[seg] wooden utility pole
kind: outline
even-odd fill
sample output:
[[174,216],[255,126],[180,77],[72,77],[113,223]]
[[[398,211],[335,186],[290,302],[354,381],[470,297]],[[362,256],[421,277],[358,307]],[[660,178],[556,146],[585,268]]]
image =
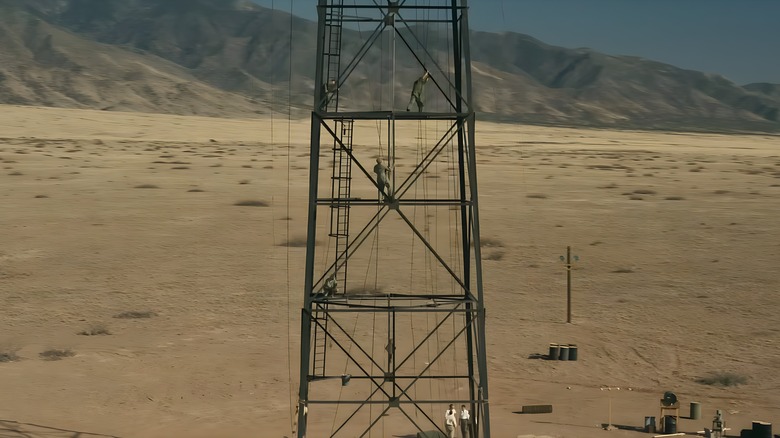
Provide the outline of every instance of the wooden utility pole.
[[[571,310],[571,272],[572,264],[571,247],[567,246],[566,256],[560,256],[560,261],[565,261],[565,265],[567,272],[567,316],[566,323],[572,323]],[[579,258],[576,254],[574,257],[574,261],[578,261]]]

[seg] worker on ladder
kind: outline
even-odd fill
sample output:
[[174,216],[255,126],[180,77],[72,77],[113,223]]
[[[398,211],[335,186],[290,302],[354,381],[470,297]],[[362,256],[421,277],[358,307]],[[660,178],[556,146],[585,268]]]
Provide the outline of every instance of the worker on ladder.
[[406,111],[410,111],[411,105],[415,102],[418,108],[418,112],[422,112],[424,105],[423,97],[423,93],[424,87],[430,77],[430,73],[426,70],[424,74],[414,82],[410,100],[407,106]]

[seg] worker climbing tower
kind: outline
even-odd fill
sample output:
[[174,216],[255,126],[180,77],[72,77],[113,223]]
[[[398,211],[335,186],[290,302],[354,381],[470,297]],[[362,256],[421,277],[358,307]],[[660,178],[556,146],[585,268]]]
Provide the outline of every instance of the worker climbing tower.
[[452,403],[460,420],[461,405],[468,409],[470,437],[490,438],[484,307],[477,194],[474,105],[472,92],[467,0],[318,0],[317,52],[311,131],[307,242],[301,327],[300,381],[296,423],[298,438],[396,436],[446,432],[445,412]]

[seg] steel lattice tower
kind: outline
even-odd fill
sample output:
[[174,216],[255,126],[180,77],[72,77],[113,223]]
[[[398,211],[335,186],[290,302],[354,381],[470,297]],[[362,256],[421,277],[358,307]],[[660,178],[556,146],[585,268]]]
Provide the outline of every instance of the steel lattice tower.
[[[472,436],[490,438],[485,330],[476,170],[475,121],[472,89],[467,0],[318,0],[317,54],[311,132],[307,244],[301,330],[300,380],[297,420],[297,437],[345,436],[350,437],[444,430],[444,411],[450,403],[468,406],[472,416]],[[403,107],[412,81],[424,71],[431,72],[426,93],[434,98],[417,112]],[[386,188],[377,186],[378,174],[372,160],[378,157],[386,160],[392,183]],[[450,182],[437,184],[441,174]],[[360,35],[359,44],[349,41]],[[417,143],[416,155],[411,145]]]

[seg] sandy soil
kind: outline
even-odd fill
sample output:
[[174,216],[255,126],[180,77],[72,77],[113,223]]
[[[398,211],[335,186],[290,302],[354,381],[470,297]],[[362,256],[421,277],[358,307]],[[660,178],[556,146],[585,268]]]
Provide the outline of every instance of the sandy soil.
[[[0,106],[0,300],[0,357],[17,356],[18,360],[0,363],[0,437],[120,436],[125,437],[290,437],[290,404],[297,390],[298,331],[304,250],[284,243],[305,236],[309,121],[233,120]],[[642,426],[644,416],[658,416],[658,399],[669,389],[681,397],[683,417],[691,400],[703,404],[702,420],[681,420],[680,431],[695,431],[709,425],[716,409],[722,409],[735,435],[753,420],[780,421],[780,307],[777,303],[780,250],[780,141],[775,137],[564,129],[479,123],[478,136],[482,236],[493,240],[484,263],[493,437],[535,435],[575,438],[641,436],[628,428]],[[569,244],[579,259],[573,272],[574,324],[565,324],[565,271],[558,258]],[[579,361],[562,363],[535,359],[552,342],[578,344]],[[745,384],[724,388],[696,382],[718,371],[745,377]],[[523,404],[554,404],[553,414],[516,415]],[[40,352],[67,349],[74,355],[54,361],[44,360]],[[624,430],[602,431],[612,400],[612,422]],[[268,207],[235,206],[241,200],[264,201]],[[110,331],[110,335],[78,335],[95,328]],[[117,318],[128,311],[147,318]]]

